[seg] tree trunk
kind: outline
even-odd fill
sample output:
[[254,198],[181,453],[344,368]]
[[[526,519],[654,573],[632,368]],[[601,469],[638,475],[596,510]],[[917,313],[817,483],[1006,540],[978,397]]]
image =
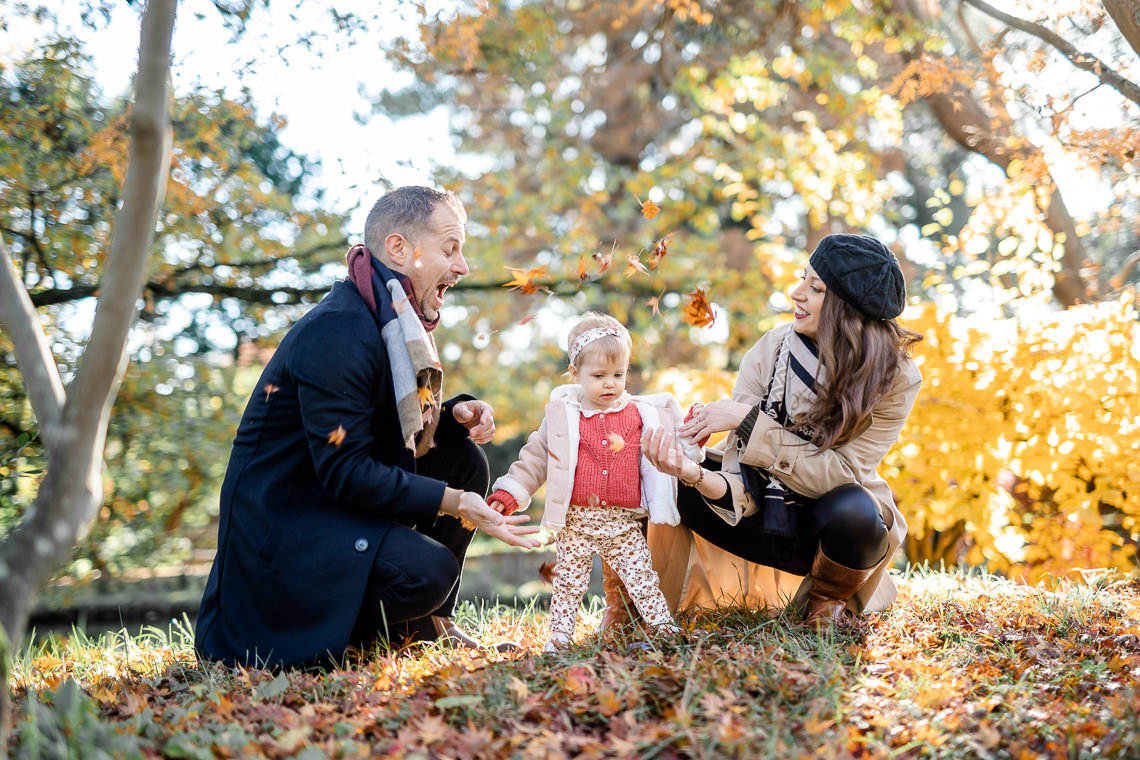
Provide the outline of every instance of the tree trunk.
[[[1005,170],[1014,159],[1029,155],[1024,151],[1011,150],[1006,139],[1011,133],[1002,125],[992,128],[994,121],[972,94],[961,88],[955,88],[948,92],[928,95],[924,98],[946,133],[962,146],[983,156]],[[1080,270],[1087,256],[1083,244],[1077,234],[1073,220],[1065,205],[1058,188],[1054,182],[1048,209],[1044,210],[1046,224],[1055,235],[1064,234],[1064,251],[1061,261],[1061,270],[1055,274],[1054,295],[1062,306],[1068,307],[1090,299],[1090,286],[1084,280]]]
[[1140,0],[1102,0],[1102,4],[1125,40],[1126,40],[1136,54],[1140,57]]
[[[1025,145],[1026,141],[1017,137],[1009,120],[1005,115],[991,113],[965,86],[954,84],[946,91],[929,94],[923,97],[947,135],[963,147],[984,157],[1005,170],[1015,158],[1026,158],[1033,154],[1033,148],[1010,148],[1011,145]],[[1056,235],[1064,235],[1063,253],[1059,271],[1055,273],[1053,293],[1058,303],[1066,308],[1096,298],[1095,285],[1085,281],[1081,271],[1087,258],[1085,247],[1076,232],[1075,225],[1056,184],[1049,175],[1048,180],[1052,186],[1048,209],[1042,209],[1046,226]],[[897,0],[894,4],[899,12],[929,24],[942,11],[938,6],[919,0]],[[920,49],[903,54],[906,60],[916,59],[923,54]]]
[[7,685],[11,653],[22,640],[32,596],[67,559],[78,538],[84,533],[102,502],[102,455],[110,409],[126,365],[128,333],[134,321],[170,160],[170,115],[169,64],[176,0],[150,0],[142,18],[135,103],[132,111],[130,161],[124,187],[122,208],[117,215],[91,335],[74,378],[64,394],[37,318],[26,292],[16,282],[7,249],[0,245],[0,294],[5,295],[0,317],[13,338],[19,364],[38,420],[46,423],[47,470],[36,497],[21,521],[0,543],[0,650],[5,687],[0,693],[0,751],[6,752],[10,723],[10,706]]

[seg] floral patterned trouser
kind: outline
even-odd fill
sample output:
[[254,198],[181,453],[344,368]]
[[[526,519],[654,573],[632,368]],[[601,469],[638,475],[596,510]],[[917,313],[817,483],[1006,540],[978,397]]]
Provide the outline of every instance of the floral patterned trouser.
[[673,631],[673,620],[659,586],[658,576],[652,566],[651,556],[637,517],[632,510],[619,507],[570,506],[568,510],[565,527],[559,531],[556,539],[557,557],[553,575],[553,592],[548,621],[549,640],[554,645],[564,645],[572,640],[579,607],[589,583],[593,554],[599,554],[621,578],[637,610],[648,624]]

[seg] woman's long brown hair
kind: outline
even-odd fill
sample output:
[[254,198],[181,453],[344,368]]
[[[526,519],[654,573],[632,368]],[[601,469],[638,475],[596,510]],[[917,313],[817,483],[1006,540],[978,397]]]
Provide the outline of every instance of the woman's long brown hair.
[[899,325],[895,319],[880,320],[865,316],[836,294],[828,294],[824,299],[820,315],[817,339],[821,361],[828,371],[830,382],[820,393],[803,423],[815,432],[812,441],[823,451],[851,441],[869,425],[873,407],[890,391],[912,344],[923,339],[921,335]]

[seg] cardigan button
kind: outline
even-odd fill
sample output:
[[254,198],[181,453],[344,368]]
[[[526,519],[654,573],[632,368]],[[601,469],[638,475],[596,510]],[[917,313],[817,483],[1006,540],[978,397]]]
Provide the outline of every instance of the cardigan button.
[[603,476],[608,475],[608,470],[604,469],[600,472]]
[[369,542],[364,538],[358,538],[354,545],[355,549],[359,552],[363,552],[367,550],[369,546]]

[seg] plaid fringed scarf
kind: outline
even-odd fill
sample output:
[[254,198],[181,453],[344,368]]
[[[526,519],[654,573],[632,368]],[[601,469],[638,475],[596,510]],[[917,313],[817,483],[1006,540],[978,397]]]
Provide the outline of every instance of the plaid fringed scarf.
[[435,430],[439,422],[442,399],[442,370],[433,338],[425,328],[400,277],[381,263],[362,245],[354,245],[346,255],[349,278],[357,287],[377,322],[387,351],[403,439],[406,447],[419,458],[431,448]]
[[[811,429],[803,425],[796,425],[796,420],[803,420],[818,396],[818,388],[828,383],[827,368],[820,362],[816,343],[790,329],[781,343],[767,392],[760,405],[761,411],[783,426],[787,427],[806,442],[814,437]],[[755,467],[743,466],[742,471],[746,487],[756,500],[761,501],[765,533],[788,537],[796,537],[797,495],[786,488],[778,479]]]

